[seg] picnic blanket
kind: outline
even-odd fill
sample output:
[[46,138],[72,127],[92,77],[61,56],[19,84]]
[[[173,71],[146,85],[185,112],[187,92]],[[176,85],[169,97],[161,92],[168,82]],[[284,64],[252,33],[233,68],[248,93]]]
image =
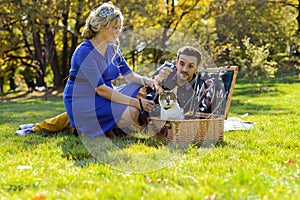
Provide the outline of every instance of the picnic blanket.
[[247,122],[239,118],[235,117],[229,117],[228,119],[224,120],[224,132],[228,131],[239,130],[249,130],[254,128],[254,124],[250,122]]

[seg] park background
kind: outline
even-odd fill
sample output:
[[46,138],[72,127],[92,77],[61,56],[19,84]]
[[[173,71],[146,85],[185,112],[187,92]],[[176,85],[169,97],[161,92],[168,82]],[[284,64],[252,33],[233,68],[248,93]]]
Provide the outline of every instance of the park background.
[[[299,0],[209,0],[187,1],[176,0],[140,1],[112,1],[116,6],[120,7],[125,17],[124,31],[153,28],[161,31],[156,38],[150,37],[146,45],[157,47],[141,49],[139,43],[133,43],[133,48],[141,51],[129,51],[124,55],[132,68],[145,75],[151,74],[157,66],[150,69],[139,67],[152,63],[159,64],[175,55],[165,55],[163,50],[167,48],[168,41],[175,32],[181,32],[183,37],[193,38],[194,42],[202,46],[217,66],[232,65],[240,66],[229,116],[248,116],[242,119],[255,123],[255,129],[247,131],[234,131],[225,133],[224,144],[213,149],[204,157],[200,155],[199,148],[191,147],[183,159],[158,171],[135,174],[115,170],[92,159],[78,138],[67,132],[51,135],[45,134],[16,137],[14,133],[19,124],[35,122],[59,114],[64,111],[61,93],[63,86],[63,80],[68,74],[72,52],[82,40],[80,34],[86,18],[90,10],[98,5],[99,1],[72,0],[56,1],[10,1],[2,0],[0,10],[1,17],[0,26],[1,39],[0,60],[0,77],[1,89],[0,124],[1,161],[0,195],[4,199],[163,199],[299,199],[300,194],[299,144],[299,113],[300,33]],[[46,84],[46,91],[27,91],[25,79],[33,79],[36,83],[37,65],[41,69],[40,77]],[[129,144],[128,151],[133,153],[137,151],[148,152],[148,144]],[[11,88],[11,80],[14,80],[15,88]],[[148,39],[147,34],[140,36]],[[21,82],[25,87],[20,87]]]
[[[126,51],[125,57],[134,70],[146,75],[155,70],[155,65],[151,70],[139,69],[139,66],[149,63],[161,63],[170,57],[164,56],[164,49],[168,48],[168,42],[175,33],[182,32],[182,38],[177,38],[183,41],[186,37],[193,39],[195,43],[201,45],[216,64],[217,66],[236,65],[240,67],[239,78],[244,78],[256,85],[267,79],[282,73],[299,71],[300,43],[300,33],[299,0],[250,0],[246,1],[232,0],[207,0],[177,1],[173,0],[145,1],[128,1],[111,1],[121,8],[125,16],[124,31],[154,28],[162,30],[156,33],[155,38],[147,36],[148,32],[141,33],[145,43],[144,46],[151,46],[157,48],[140,48],[141,44],[135,40],[131,45],[133,51]],[[41,85],[44,79],[48,87],[63,88],[63,79],[68,76],[68,71],[70,67],[70,59],[75,48],[82,40],[80,34],[89,11],[100,3],[99,1],[70,0],[58,1],[8,1],[4,0],[1,4],[1,19],[0,82],[6,92],[11,89],[9,84],[12,77],[16,84],[16,88],[22,80],[26,88],[25,80],[34,80],[38,66],[41,72],[37,85]]]

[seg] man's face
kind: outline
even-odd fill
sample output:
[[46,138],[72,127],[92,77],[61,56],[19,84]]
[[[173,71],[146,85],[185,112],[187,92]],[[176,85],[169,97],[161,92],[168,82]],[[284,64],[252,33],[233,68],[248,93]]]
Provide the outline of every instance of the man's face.
[[192,80],[194,74],[197,70],[197,58],[193,56],[189,56],[187,55],[181,54],[176,62],[177,71],[177,75],[178,81],[188,81],[188,82]]

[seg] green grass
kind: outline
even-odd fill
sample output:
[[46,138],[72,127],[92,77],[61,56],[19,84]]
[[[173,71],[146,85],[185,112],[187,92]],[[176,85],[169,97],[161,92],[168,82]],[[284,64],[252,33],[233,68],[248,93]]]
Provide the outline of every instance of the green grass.
[[[203,148],[192,145],[183,149],[171,148],[157,142],[141,138],[131,140],[119,139],[100,141],[95,140],[91,141],[85,140],[83,142],[92,142],[89,147],[97,147],[95,151],[106,150],[112,146],[108,143],[115,143],[118,148],[111,150],[105,154],[99,153],[101,162],[92,157],[79,138],[75,137],[70,132],[62,132],[55,134],[43,134],[18,137],[13,135],[19,124],[38,122],[46,118],[54,116],[64,111],[63,103],[61,97],[52,98],[47,101],[40,99],[33,99],[1,103],[0,112],[0,142],[1,146],[0,157],[0,193],[1,199],[33,199],[39,197],[43,199],[300,199],[300,149],[300,82],[294,77],[287,79],[276,79],[271,82],[261,91],[254,91],[251,85],[238,81],[235,88],[229,116],[239,117],[248,112],[248,117],[242,119],[255,123],[255,129],[248,131],[237,131],[225,132],[224,144],[210,148]],[[141,170],[138,174],[133,172]]]

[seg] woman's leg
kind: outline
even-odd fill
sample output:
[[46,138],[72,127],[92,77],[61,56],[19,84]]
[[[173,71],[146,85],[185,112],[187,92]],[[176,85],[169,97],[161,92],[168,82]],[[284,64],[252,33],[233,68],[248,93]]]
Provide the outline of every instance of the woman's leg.
[[139,125],[138,120],[139,110],[134,107],[128,106],[121,117],[120,121],[117,124],[119,128],[128,127],[132,125]]
[[[128,106],[124,112],[120,120],[117,124],[117,126],[121,128],[126,127],[133,126],[131,125],[138,126],[139,126],[138,118],[139,114],[139,110],[133,107],[129,106]],[[136,98],[146,98],[147,92],[145,87],[140,87],[138,92],[135,97]]]

